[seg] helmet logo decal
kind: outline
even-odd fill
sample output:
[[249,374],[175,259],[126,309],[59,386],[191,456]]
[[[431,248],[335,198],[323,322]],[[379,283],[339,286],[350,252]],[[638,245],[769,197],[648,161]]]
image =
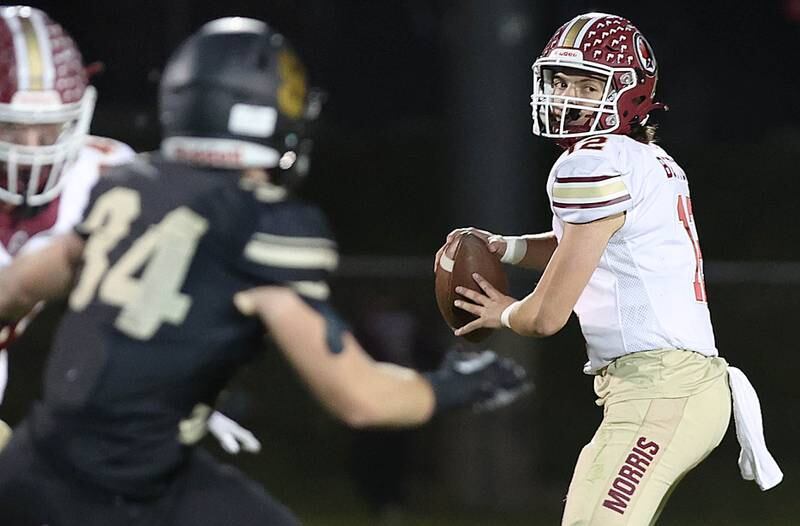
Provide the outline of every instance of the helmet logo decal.
[[556,48],[548,55],[552,58],[560,58],[567,59],[576,60],[580,61],[584,59],[583,53],[577,49],[567,48]]
[[641,64],[646,72],[651,75],[655,74],[657,66],[652,49],[647,41],[640,32],[635,35],[635,49]]
[[278,71],[281,81],[281,85],[278,89],[277,96],[279,111],[293,119],[298,119],[302,117],[304,111],[307,89],[306,77],[305,72],[301,64],[295,55],[287,50],[282,50],[278,55]]

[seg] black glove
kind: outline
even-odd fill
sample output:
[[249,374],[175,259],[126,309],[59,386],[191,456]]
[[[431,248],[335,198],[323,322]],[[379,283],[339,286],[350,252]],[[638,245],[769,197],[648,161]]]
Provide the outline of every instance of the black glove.
[[442,365],[435,371],[423,374],[433,387],[436,400],[435,413],[470,405],[475,411],[489,411],[508,405],[532,388],[524,368],[509,358],[500,358],[493,351],[487,350],[475,353],[451,350],[446,355]]

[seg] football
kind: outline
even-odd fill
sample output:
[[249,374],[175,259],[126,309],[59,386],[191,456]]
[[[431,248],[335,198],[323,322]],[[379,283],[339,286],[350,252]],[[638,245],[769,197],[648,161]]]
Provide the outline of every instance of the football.
[[[454,329],[462,326],[473,320],[475,316],[454,306],[454,301],[463,297],[455,292],[456,287],[460,286],[482,292],[479,286],[472,277],[472,273],[478,273],[503,294],[507,294],[508,284],[506,275],[498,258],[489,251],[485,242],[474,234],[464,233],[449,244],[440,260],[435,276],[435,295],[440,312],[449,326]],[[491,335],[492,329],[482,328],[463,336],[470,342],[479,342]]]

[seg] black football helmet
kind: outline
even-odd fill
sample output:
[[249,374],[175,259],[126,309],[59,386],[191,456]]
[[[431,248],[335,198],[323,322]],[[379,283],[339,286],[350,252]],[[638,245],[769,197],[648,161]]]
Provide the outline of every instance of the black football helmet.
[[273,31],[263,22],[250,18],[230,17],[210,21],[182,44],[169,60],[162,76],[159,89],[160,119],[163,133],[161,152],[167,158],[226,169],[267,168],[276,184],[289,185],[307,173],[312,142],[308,136],[308,124],[318,116],[322,101],[321,94],[308,88],[305,67],[282,35]]

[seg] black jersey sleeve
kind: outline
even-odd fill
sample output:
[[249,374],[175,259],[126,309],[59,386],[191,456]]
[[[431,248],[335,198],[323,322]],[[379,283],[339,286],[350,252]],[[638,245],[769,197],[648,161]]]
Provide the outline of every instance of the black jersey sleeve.
[[254,286],[274,283],[290,287],[315,306],[320,302],[327,302],[330,292],[328,281],[330,275],[338,266],[338,250],[326,218],[320,208],[294,199],[262,206],[259,212],[257,226],[245,244],[237,264],[238,270],[250,278]]

